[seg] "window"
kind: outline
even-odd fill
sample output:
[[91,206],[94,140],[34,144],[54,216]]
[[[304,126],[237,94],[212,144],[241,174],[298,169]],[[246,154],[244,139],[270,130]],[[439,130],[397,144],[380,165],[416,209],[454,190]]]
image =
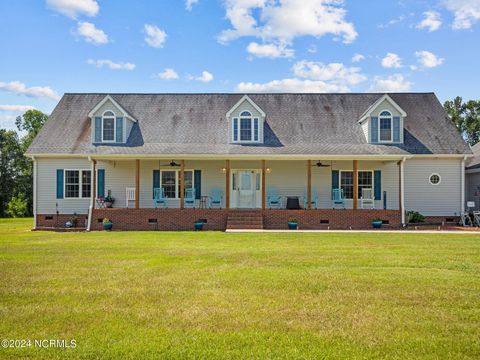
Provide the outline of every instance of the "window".
[[440,174],[434,173],[430,175],[429,180],[432,185],[436,185],[440,184],[441,180]]
[[260,123],[259,118],[253,118],[251,113],[248,111],[244,111],[240,113],[240,118],[233,118],[232,129],[233,134],[232,139],[233,142],[259,142],[260,136]]
[[[164,190],[165,197],[173,199],[177,199],[180,198],[180,170],[161,170],[161,186]],[[193,188],[194,184],[194,178],[192,169],[184,171],[185,185],[185,189],[189,188]]]
[[373,172],[371,171],[359,171],[358,174],[358,198],[360,199],[362,195],[362,189],[364,188],[368,188],[373,189]]
[[380,142],[391,142],[393,137],[392,130],[393,129],[392,124],[392,116],[390,112],[386,111],[382,111],[380,114],[379,121],[379,138]]
[[89,198],[91,195],[91,170],[64,170],[64,188],[65,198]]
[[115,141],[115,114],[111,111],[105,111],[102,117],[102,141],[106,142]]
[[353,172],[351,171],[343,171],[341,172],[340,183],[340,188],[343,189],[343,194],[345,199],[353,199]]

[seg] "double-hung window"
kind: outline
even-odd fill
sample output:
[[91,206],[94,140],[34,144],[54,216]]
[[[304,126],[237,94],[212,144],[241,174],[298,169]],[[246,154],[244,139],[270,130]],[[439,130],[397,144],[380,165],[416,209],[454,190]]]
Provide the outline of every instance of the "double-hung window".
[[[165,197],[169,198],[176,199],[180,198],[180,189],[181,183],[180,174],[180,170],[161,170],[161,186],[164,191]],[[184,171],[185,185],[184,189],[193,188],[194,182],[194,178],[192,169]]]
[[64,170],[64,190],[65,198],[89,198],[91,195],[91,170]]
[[111,111],[105,111],[102,117],[102,141],[105,142],[111,142],[115,141],[115,114]]
[[238,142],[242,143],[246,142],[248,143],[255,142],[259,142],[260,132],[260,125],[259,118],[255,117],[248,111],[243,111],[238,118],[233,118],[232,123],[232,142]]
[[[353,171],[341,171],[340,182],[340,188],[343,189],[344,199],[353,199],[354,193],[354,180]],[[357,181],[358,189],[357,198],[360,199],[362,194],[362,189],[369,188],[373,189],[373,171],[358,171],[358,176]]]
[[392,142],[393,137],[393,133],[392,116],[390,112],[386,111],[382,111],[380,114],[379,119],[379,141],[382,142]]
[[369,188],[373,190],[373,172],[371,171],[359,171],[358,174],[358,198],[360,199],[362,196],[362,189],[367,188]]

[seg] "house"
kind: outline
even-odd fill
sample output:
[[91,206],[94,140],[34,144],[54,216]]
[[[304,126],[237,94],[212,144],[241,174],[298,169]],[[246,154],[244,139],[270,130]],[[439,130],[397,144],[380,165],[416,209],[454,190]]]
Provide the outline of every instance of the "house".
[[[204,219],[206,229],[223,230],[227,228],[257,227],[269,229],[286,228],[288,219],[295,216],[301,228],[311,229],[368,227],[375,217],[394,228],[405,224],[407,210],[418,211],[434,221],[452,220],[464,210],[465,162],[471,152],[433,93],[345,94],[128,94],[69,93],[65,94],[28,150],[28,154],[34,161],[34,200],[35,228],[62,226],[75,214],[80,225],[92,230],[101,229],[103,217],[111,219],[115,229],[154,229],[167,230],[192,229],[194,220]],[[110,195],[115,200],[111,209],[106,207],[105,198]]]
[[466,200],[469,202],[474,202],[475,204],[474,210],[480,211],[480,142],[472,147],[472,151],[474,156],[468,159],[466,165]]

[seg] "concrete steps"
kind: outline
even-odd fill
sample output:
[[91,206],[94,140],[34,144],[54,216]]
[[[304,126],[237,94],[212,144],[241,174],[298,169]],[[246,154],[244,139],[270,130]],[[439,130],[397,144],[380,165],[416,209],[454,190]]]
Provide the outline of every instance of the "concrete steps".
[[263,215],[261,210],[230,210],[228,214],[227,221],[227,230],[232,229],[238,230],[243,229],[263,229]]

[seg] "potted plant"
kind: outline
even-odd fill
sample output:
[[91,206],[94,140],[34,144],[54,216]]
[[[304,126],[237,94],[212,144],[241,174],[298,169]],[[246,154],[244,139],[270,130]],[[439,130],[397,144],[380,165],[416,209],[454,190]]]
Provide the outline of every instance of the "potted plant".
[[110,219],[106,218],[104,218],[103,221],[103,226],[104,230],[107,230],[108,231],[112,229],[113,224]]
[[298,228],[298,222],[296,218],[290,218],[288,221],[288,226],[289,230],[297,230]]
[[374,228],[378,229],[382,227],[383,222],[382,220],[378,218],[374,218],[371,223],[373,227]]
[[195,231],[200,231],[202,230],[204,225],[204,221],[201,219],[199,219],[194,222],[194,227]]
[[112,207],[115,200],[111,195],[111,191],[109,189],[107,195],[104,199],[105,206],[108,208],[110,208]]

